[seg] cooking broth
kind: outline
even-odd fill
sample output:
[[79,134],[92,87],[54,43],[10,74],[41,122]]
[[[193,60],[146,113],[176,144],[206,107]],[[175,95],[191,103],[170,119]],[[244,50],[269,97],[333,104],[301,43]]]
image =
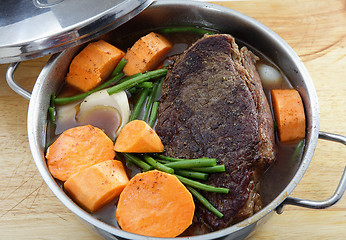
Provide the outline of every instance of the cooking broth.
[[[299,153],[295,154],[298,144],[286,145],[280,144],[276,134],[276,140],[278,149],[278,153],[276,161],[264,175],[261,183],[260,190],[264,206],[273,200],[283,189],[277,188],[274,182],[288,180],[287,175],[293,177],[298,165],[303,148],[299,148]],[[62,121],[58,121],[54,124],[49,123],[47,138],[47,142],[51,143],[64,131],[70,128],[97,121],[103,123],[95,124],[102,129],[111,129],[111,127],[101,127],[104,123],[108,124],[111,121],[115,121],[116,117],[113,112],[110,113],[105,111],[103,115],[101,109],[95,116],[89,116],[94,119],[90,122],[88,121],[78,122],[75,115],[78,114],[80,101],[70,105],[70,111],[64,111],[65,106],[56,106],[59,119],[59,113],[63,112],[67,115]],[[263,84],[263,88],[272,110],[270,90],[274,88],[284,88],[282,89],[293,88],[286,77],[277,66],[262,54],[252,47],[240,41],[236,41],[240,47],[245,45],[260,58],[258,65],[264,64],[277,70],[281,76],[281,80],[272,84]],[[170,56],[181,53],[202,36],[202,35],[195,32],[192,33],[186,32],[163,34],[173,45],[173,48],[168,55]],[[117,199],[116,199],[102,209],[93,214],[94,216],[108,224],[118,227],[115,216],[115,211]],[[145,31],[127,35],[112,39],[111,44],[125,51],[137,40],[150,31]],[[63,96],[71,96],[79,93],[64,84],[59,93],[58,97]],[[138,92],[131,93],[126,92],[129,99],[130,109],[132,110],[138,98]],[[129,176],[133,176],[140,171],[136,166],[124,162],[126,165]],[[190,227],[184,235],[195,234],[200,230]],[[282,174],[282,169],[287,169],[288,172],[284,180],[282,178],[278,173]],[[283,187],[289,183],[285,184],[281,184]],[[109,134],[109,130],[104,131]],[[276,170],[281,168],[281,172]],[[169,62],[166,59],[165,63]]]

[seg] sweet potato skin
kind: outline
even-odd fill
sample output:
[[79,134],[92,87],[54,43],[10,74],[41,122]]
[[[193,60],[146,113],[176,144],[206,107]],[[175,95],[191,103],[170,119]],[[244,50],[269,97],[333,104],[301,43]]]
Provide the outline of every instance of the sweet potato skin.
[[138,40],[126,53],[124,58],[128,61],[123,70],[126,75],[130,76],[137,73],[152,70],[158,66],[171,48],[173,47],[170,42],[162,36],[156,33],[151,32]]
[[271,92],[274,114],[276,122],[278,126],[278,132],[279,138],[282,143],[293,143],[305,138],[305,134],[306,124],[304,108],[302,100],[297,90],[293,89],[272,89]]
[[120,132],[118,138],[117,138],[114,146],[114,150],[118,152],[135,153],[163,152],[164,148],[163,144],[162,144],[161,140],[154,130],[144,121],[140,120],[133,120],[125,125]]
[[65,79],[68,84],[84,92],[91,90],[99,84],[111,74],[113,70],[120,61],[125,55],[125,52],[106,42],[102,40],[98,40],[100,41],[90,43],[76,56],[75,56],[70,65],[68,74]]
[[75,201],[90,212],[95,212],[111,201],[115,198],[118,197],[126,185],[129,181],[122,163],[117,160],[107,160],[89,167],[72,175],[64,184],[64,188]]
[[47,163],[49,170],[54,177],[62,181],[66,181],[70,176],[77,172],[94,164],[107,160],[114,159],[115,153],[113,149],[113,141],[100,129],[90,125],[86,125],[69,129],[62,133],[53,144],[48,147],[46,155]]
[[117,220],[122,229],[126,231],[143,235],[155,237],[175,237],[182,233],[192,222],[195,207],[192,196],[182,183],[173,175],[155,170],[141,173],[132,178],[120,195],[116,213]]

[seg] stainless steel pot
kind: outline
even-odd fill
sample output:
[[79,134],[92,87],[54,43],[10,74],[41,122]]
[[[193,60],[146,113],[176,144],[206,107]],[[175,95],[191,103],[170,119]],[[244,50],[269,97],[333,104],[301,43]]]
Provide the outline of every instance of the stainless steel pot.
[[[237,224],[222,230],[203,235],[180,238],[185,240],[222,239],[241,239],[249,235],[265,218],[275,211],[281,213],[284,205],[289,204],[312,208],[326,208],[337,202],[342,196],[346,187],[346,168],[334,195],[330,199],[319,202],[289,197],[289,195],[300,181],[308,167],[314,152],[318,138],[342,143],[346,145],[346,137],[319,131],[319,111],[316,93],[311,79],[306,69],[300,59],[288,45],[281,38],[268,28],[255,20],[236,11],[216,5],[199,2],[170,0],[157,2],[125,24],[106,34],[105,38],[110,37],[114,34],[153,28],[178,25],[199,26],[218,30],[225,33],[230,33],[237,39],[250,45],[268,57],[283,71],[290,81],[293,87],[299,91],[303,99],[307,120],[307,131],[303,153],[299,161],[287,166],[290,170],[283,172],[281,167],[275,165],[270,169],[274,174],[268,173],[268,178],[274,179],[263,188],[264,208],[253,216]],[[79,217],[89,224],[92,228],[107,239],[159,239],[133,234],[120,230],[113,215],[99,220],[97,215],[92,215],[84,211],[69,198],[50,174],[44,157],[46,141],[47,113],[51,94],[57,91],[62,83],[70,62],[80,47],[74,47],[52,56],[43,69],[38,78],[31,94],[16,84],[13,78],[14,73],[18,63],[11,64],[7,72],[7,82],[17,93],[30,100],[28,116],[28,134],[30,146],[34,160],[41,175],[48,186],[62,203]]]

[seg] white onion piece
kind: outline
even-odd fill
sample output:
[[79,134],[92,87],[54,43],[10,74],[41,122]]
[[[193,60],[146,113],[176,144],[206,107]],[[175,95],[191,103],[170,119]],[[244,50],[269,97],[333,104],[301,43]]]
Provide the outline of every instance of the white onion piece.
[[273,86],[271,87],[277,86],[281,84],[283,80],[281,73],[275,68],[271,66],[261,63],[257,65],[257,69],[258,71],[263,84],[267,86]]
[[[106,110],[114,110],[114,115],[120,116],[120,122],[116,121],[106,124],[115,124],[120,126],[114,126],[115,132],[109,135],[109,136],[113,141],[123,126],[129,121],[130,114],[130,110],[127,96],[124,90],[120,92],[110,95],[107,93],[107,89],[105,89],[94,93],[85,98],[81,104],[79,111],[76,116],[77,121],[82,122],[85,124],[87,123],[82,120],[84,119],[88,119],[90,114],[93,114],[93,110],[97,115],[93,117],[95,118],[99,117],[100,109],[104,108]],[[95,126],[100,128],[106,130],[101,126]]]
[[75,120],[75,118],[77,111],[78,106],[81,102],[73,102],[75,103],[65,104],[67,105],[56,106],[56,117],[55,126],[56,124],[55,134],[58,135],[68,129],[74,127],[78,126],[78,125]]

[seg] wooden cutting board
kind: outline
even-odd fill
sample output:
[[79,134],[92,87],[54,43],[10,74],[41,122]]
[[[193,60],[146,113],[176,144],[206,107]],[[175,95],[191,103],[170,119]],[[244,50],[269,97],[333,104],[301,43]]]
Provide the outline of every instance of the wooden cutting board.
[[[321,115],[320,130],[346,135],[346,120],[345,116],[346,104],[346,0],[313,0],[295,1],[253,0],[251,1],[224,1],[215,3],[237,10],[258,20],[279,34],[295,51],[301,58],[311,75],[318,95]],[[5,73],[8,65],[0,65],[0,205],[0,239],[94,239],[101,239],[98,235],[91,231],[58,200],[48,188],[37,171],[31,155],[27,138],[26,126],[28,101],[14,93],[7,85],[5,81]],[[342,200],[329,209],[321,210],[313,210],[292,206],[286,206],[282,215],[272,214],[271,218],[248,239],[346,239],[346,195]],[[346,163],[346,154],[345,147],[339,144],[319,140],[313,159],[303,179],[291,195],[313,200],[323,200],[330,197],[335,189]],[[18,82],[26,89],[31,89],[42,67],[48,58],[44,58],[28,61],[21,64],[15,76]]]

